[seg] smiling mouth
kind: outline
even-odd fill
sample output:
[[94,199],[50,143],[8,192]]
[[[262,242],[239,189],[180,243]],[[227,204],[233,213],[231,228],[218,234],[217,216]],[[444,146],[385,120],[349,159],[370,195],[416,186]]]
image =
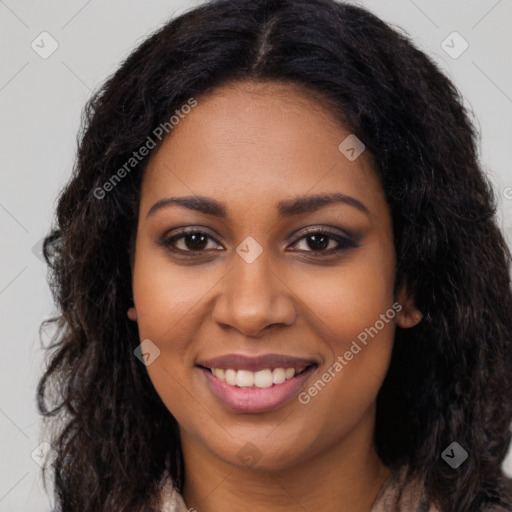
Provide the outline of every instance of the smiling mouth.
[[253,371],[241,369],[227,368],[210,368],[200,365],[199,366],[211,372],[216,378],[230,386],[242,388],[257,388],[261,389],[270,388],[274,386],[279,385],[300,375],[310,368],[318,365],[312,364],[295,368],[289,367],[265,368],[257,371]]
[[270,354],[257,357],[248,357],[237,353],[195,363],[203,375],[205,383],[211,392],[225,407],[234,412],[240,414],[266,413],[283,406],[288,403],[296,396],[319,367],[318,361],[309,359]]

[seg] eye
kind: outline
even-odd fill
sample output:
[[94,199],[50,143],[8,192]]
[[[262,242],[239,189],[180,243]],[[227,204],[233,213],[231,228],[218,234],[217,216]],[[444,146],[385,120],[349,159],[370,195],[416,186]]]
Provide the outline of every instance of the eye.
[[302,242],[302,248],[297,249],[300,251],[308,252],[315,256],[323,256],[332,254],[352,248],[358,247],[357,243],[353,240],[345,236],[317,229],[308,232],[297,241],[294,245],[301,245],[300,242]]
[[[203,252],[208,249],[218,249],[219,243],[207,233],[196,229],[197,230],[184,230],[172,236],[166,236],[161,240],[161,244],[171,250],[178,252]],[[212,246],[208,247],[210,241],[215,242]]]
[[[312,256],[327,256],[352,248],[358,247],[356,241],[346,236],[336,233],[329,232],[324,230],[315,229],[309,231],[295,242],[294,246],[299,247],[291,250],[295,251],[311,253]],[[204,253],[208,250],[223,250],[222,245],[207,232],[196,229],[187,229],[171,235],[173,236],[164,236],[160,242],[161,245],[176,253]]]

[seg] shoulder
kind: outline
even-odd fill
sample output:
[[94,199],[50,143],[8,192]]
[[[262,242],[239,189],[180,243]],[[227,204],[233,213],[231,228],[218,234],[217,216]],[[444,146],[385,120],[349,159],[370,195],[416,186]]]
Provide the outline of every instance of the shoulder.
[[434,506],[428,504],[424,496],[424,487],[422,483],[409,477],[407,466],[403,466],[392,471],[388,479],[384,484],[376,498],[372,507],[371,512],[441,512]]
[[[424,489],[420,482],[414,480],[408,479],[407,467],[403,467],[392,471],[387,481],[385,482],[375,500],[370,512],[440,512],[439,509],[432,505],[428,505],[424,497]],[[174,485],[167,473],[162,478],[161,486],[160,505],[160,512],[190,512],[194,509],[189,509],[186,505],[181,494]],[[478,512],[512,512],[512,509],[497,505],[489,504],[481,508]]]
[[[438,508],[433,505],[429,505],[425,495],[425,491],[423,483],[417,480],[412,479],[408,474],[408,469],[406,466],[393,470],[390,476],[381,489],[372,507],[371,512],[441,512]],[[512,512],[512,508],[501,505],[491,504],[486,504],[479,508],[478,512]]]

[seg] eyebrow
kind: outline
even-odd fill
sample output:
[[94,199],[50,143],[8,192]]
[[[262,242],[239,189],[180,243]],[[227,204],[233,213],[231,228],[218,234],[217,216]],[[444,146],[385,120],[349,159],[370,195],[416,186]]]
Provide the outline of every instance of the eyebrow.
[[[370,216],[369,210],[362,202],[355,198],[339,193],[327,193],[315,195],[301,196],[279,202],[277,208],[278,212],[281,217],[286,217],[314,212],[326,206],[338,203],[353,207]],[[181,197],[175,197],[165,198],[158,201],[151,207],[147,214],[146,219],[153,215],[158,211],[173,205],[177,205],[195,211],[208,215],[224,218],[228,216],[226,205],[211,198],[203,196],[185,196]]]

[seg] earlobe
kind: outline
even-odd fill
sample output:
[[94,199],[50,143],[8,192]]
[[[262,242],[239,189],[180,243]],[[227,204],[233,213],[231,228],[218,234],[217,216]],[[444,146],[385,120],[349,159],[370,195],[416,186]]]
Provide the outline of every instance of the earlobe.
[[417,308],[413,307],[409,309],[404,306],[402,310],[397,314],[397,323],[399,327],[405,328],[409,328],[413,327],[419,323],[422,319],[423,315]]
[[396,317],[398,326],[404,328],[410,328],[415,326],[423,319],[423,315],[421,311],[415,306],[414,301],[406,288],[407,287],[403,287],[399,294],[398,301],[402,307],[400,311],[398,312]]
[[135,307],[130,307],[127,312],[127,315],[130,320],[135,321],[137,320],[137,315]]

